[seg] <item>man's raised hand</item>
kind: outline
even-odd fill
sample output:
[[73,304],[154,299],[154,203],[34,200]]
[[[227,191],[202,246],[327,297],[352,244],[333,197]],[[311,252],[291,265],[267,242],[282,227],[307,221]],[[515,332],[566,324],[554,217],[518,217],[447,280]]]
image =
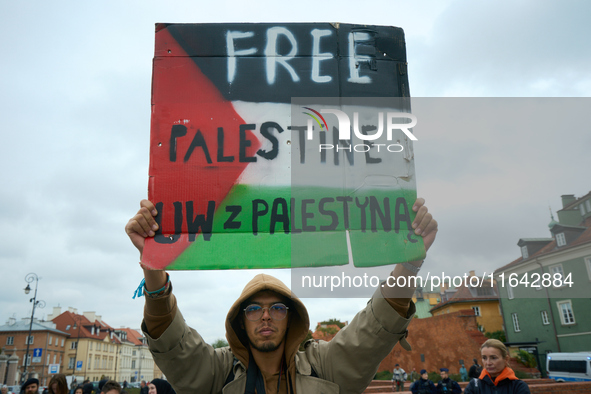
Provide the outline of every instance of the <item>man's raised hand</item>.
[[155,217],[158,213],[154,205],[149,201],[145,199],[140,202],[140,208],[135,216],[131,218],[125,227],[126,232],[134,246],[139,250],[140,256],[142,255],[145,243],[145,238],[149,237],[153,237],[158,229],[158,225],[156,222]]

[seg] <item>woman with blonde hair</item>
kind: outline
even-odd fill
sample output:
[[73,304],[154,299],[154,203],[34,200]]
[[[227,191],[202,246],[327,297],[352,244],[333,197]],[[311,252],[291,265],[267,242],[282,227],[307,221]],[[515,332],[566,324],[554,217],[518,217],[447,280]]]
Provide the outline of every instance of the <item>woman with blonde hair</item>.
[[68,386],[65,375],[63,374],[55,374],[51,379],[48,385],[48,394],[69,394]]
[[494,339],[488,339],[481,347],[481,356],[483,364],[483,369],[478,379],[472,379],[464,391],[465,394],[530,394],[530,390],[526,383],[516,377],[514,371],[508,366],[510,357],[506,347],[501,341]]

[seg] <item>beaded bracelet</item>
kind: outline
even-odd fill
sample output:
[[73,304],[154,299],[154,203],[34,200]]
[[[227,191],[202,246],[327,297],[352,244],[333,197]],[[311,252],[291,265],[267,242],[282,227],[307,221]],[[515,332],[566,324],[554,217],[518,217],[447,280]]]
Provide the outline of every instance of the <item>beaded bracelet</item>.
[[153,298],[163,294],[168,288],[170,283],[170,277],[168,273],[167,274],[167,280],[164,286],[161,288],[157,290],[153,291],[148,291],[145,287],[145,279],[142,279],[139,286],[138,287],[135,291],[132,299],[138,298],[143,296],[145,291],[145,293],[146,297]]

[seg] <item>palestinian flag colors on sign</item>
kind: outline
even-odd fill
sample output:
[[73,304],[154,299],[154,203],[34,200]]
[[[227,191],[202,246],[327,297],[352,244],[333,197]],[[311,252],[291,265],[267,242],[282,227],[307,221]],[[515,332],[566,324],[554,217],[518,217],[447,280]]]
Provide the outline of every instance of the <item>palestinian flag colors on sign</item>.
[[414,215],[411,208],[416,196],[412,134],[399,125],[411,122],[403,114],[409,112],[404,35],[401,29],[392,27],[328,24],[157,24],[153,71],[149,198],[157,206],[160,229],[154,238],[146,241],[142,263],[156,269],[202,269],[269,268],[337,265],[374,266],[421,259],[425,254],[423,243],[410,228]]

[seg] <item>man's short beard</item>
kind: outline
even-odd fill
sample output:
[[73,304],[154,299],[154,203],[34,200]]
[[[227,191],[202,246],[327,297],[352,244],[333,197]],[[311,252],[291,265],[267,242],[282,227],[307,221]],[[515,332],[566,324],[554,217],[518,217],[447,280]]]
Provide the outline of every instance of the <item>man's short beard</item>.
[[256,350],[262,353],[267,353],[272,352],[278,349],[281,344],[281,341],[277,344],[276,344],[272,342],[263,343],[262,346],[258,346],[252,342],[249,337],[249,342],[251,347]]

